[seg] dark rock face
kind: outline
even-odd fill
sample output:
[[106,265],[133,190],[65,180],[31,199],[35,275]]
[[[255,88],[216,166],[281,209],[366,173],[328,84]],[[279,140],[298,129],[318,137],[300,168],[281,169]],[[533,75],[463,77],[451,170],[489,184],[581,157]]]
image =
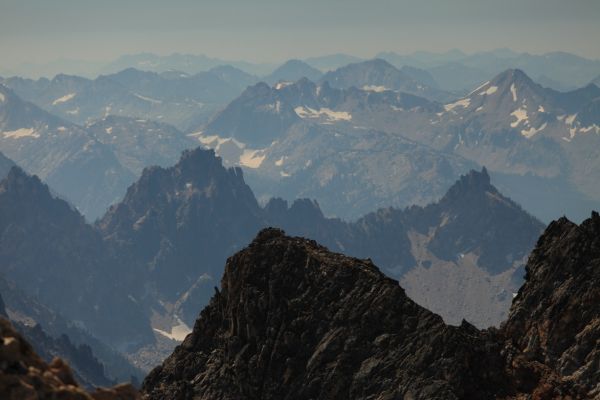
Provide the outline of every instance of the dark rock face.
[[262,230],[250,246],[228,260],[220,292],[216,294],[195,325],[193,332],[166,362],[147,377],[143,387],[152,399],[206,399],[273,398],[301,399],[316,398],[339,399],[379,397],[389,399],[402,397],[438,399],[471,398],[476,395],[493,396],[503,379],[502,374],[488,375],[486,371],[495,367],[501,371],[501,358],[488,350],[489,345],[478,332],[467,324],[458,328],[446,326],[438,316],[418,306],[407,297],[396,281],[386,277],[370,262],[331,253],[312,241],[284,236],[281,230]]
[[520,354],[513,363],[526,363],[542,365],[536,372],[543,379],[553,379],[563,381],[580,398],[600,398],[600,392],[600,300],[600,216],[594,211],[592,217],[578,226],[564,218],[550,224],[531,255],[526,268],[526,281],[514,301],[509,318],[503,328],[510,343]]
[[149,283],[172,302],[197,281],[204,272],[218,279],[223,261],[227,256],[242,246],[261,225],[259,217],[261,210],[250,189],[244,182],[241,168],[225,169],[212,151],[197,149],[192,151],[186,151],[177,165],[167,169],[156,167],[146,169],[138,182],[130,187],[123,201],[110,209],[98,225],[102,233],[118,254],[130,254],[139,268],[130,268],[127,273],[132,282],[139,279],[140,274],[148,278]]
[[600,378],[598,371],[600,329],[599,288],[600,278],[599,251],[600,217],[596,213],[579,227],[565,220],[552,223],[540,240],[527,265],[527,278],[513,305],[509,318],[501,329],[480,331],[465,322],[459,327],[446,326],[439,317],[410,301],[397,282],[385,277],[371,262],[335,254],[309,240],[289,237],[277,229],[263,229],[249,247],[228,259],[220,290],[202,312],[192,332],[167,360],[146,377],[143,389],[149,399],[339,399],[479,399],[596,399],[600,394]]
[[7,176],[10,170],[15,164],[13,161],[8,158],[2,153],[0,151],[0,179],[2,179]]
[[6,310],[4,301],[1,295],[0,296],[0,316],[5,318],[9,318],[8,317]]

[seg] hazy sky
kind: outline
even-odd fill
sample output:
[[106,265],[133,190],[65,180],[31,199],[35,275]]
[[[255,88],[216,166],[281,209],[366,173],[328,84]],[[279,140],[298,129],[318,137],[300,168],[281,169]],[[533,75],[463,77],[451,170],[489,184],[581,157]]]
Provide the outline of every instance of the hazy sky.
[[218,1],[190,0],[155,1],[151,0],[0,0],[0,67],[10,68],[23,62],[43,63],[61,58],[107,61],[126,53],[150,52],[165,54],[176,52],[201,54],[228,59],[275,62],[294,57],[303,57],[341,52],[367,57],[382,51],[411,52],[417,50],[441,51],[456,48],[469,52],[504,47],[535,53],[563,50],[592,58],[600,58],[600,0],[343,0],[337,1],[293,0],[222,0]]

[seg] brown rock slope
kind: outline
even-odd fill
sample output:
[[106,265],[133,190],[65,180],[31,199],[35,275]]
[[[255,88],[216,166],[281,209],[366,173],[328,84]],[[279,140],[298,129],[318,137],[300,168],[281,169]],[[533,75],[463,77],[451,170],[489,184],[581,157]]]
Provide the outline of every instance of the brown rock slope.
[[407,297],[397,282],[384,276],[371,262],[334,254],[312,241],[284,236],[280,230],[263,230],[250,246],[228,260],[222,282],[222,290],[215,295],[195,325],[193,332],[165,363],[147,377],[144,388],[152,399],[302,399],[395,398],[399,397],[441,399],[470,398],[483,394],[489,398],[497,394],[496,388],[505,387],[503,374],[490,375],[487,370],[502,371],[502,362],[498,348],[491,352],[488,342],[476,329],[466,324],[458,328],[445,325],[440,317],[417,305]]
[[[525,389],[537,386],[534,390],[551,392],[551,386],[558,381],[578,398],[600,399],[600,216],[594,212],[590,218],[578,226],[564,218],[550,224],[529,258],[525,283],[514,300],[508,320],[502,327],[503,333],[510,339],[505,351],[514,368],[513,372]],[[524,364],[529,366],[530,375],[519,376],[518,372],[522,369]]]
[[600,217],[595,213],[579,227],[565,220],[553,223],[541,238],[527,266],[527,282],[518,294],[509,319],[499,330],[480,331],[465,323],[458,327],[446,326],[440,317],[411,302],[397,282],[384,276],[371,262],[335,254],[309,240],[286,237],[281,230],[264,229],[249,247],[230,258],[227,263],[221,289],[202,312],[192,332],[167,360],[146,378],[143,389],[148,399],[517,399],[598,399],[600,340],[599,307],[600,275]]
[[0,316],[0,398],[8,400],[37,399],[88,400],[130,400],[139,399],[139,395],[131,385],[119,385],[109,389],[97,389],[92,393],[88,393],[78,386],[68,365],[57,357],[49,364],[45,363],[33,350],[30,344],[18,333],[14,329],[8,321]]

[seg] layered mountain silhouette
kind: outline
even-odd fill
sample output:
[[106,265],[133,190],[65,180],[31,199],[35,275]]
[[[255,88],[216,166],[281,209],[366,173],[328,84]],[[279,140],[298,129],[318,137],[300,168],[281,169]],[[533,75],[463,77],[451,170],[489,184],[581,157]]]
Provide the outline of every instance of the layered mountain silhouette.
[[351,88],[346,90],[334,89],[326,83],[319,85],[303,79],[293,84],[270,87],[262,83],[248,89],[213,119],[197,137],[203,145],[215,149],[228,165],[240,165],[245,168],[247,179],[260,198],[281,197],[288,199],[307,197],[318,199],[325,212],[349,219],[354,219],[375,208],[393,205],[425,204],[439,198],[460,175],[477,165],[463,158],[415,142],[400,134],[391,135],[356,122],[362,116],[387,115],[394,110],[412,110],[411,114],[421,118],[443,109],[441,105],[413,95],[388,91],[372,92]]
[[[568,92],[560,92],[540,86],[519,69],[510,69],[483,83],[462,98],[438,102],[388,89],[393,84],[386,81],[412,79],[384,61],[375,61],[343,67],[338,79],[343,83],[335,84],[335,72],[329,72],[318,85],[305,80],[271,87],[261,84],[250,88],[206,124],[196,136],[203,145],[214,149],[230,164],[245,167],[249,181],[261,199],[272,197],[296,198],[305,197],[317,198],[327,213],[353,219],[368,211],[367,206],[426,204],[442,196],[444,192],[463,172],[486,165],[504,191],[545,222],[566,214],[579,221],[599,204],[600,198],[595,182],[598,172],[600,125],[598,110],[599,88],[593,84]],[[380,87],[354,84],[364,76],[378,76]],[[417,186],[423,179],[429,180],[429,185]],[[422,152],[416,159],[411,158],[416,151]],[[385,184],[380,184],[377,179],[383,176]]]
[[139,177],[145,167],[154,165],[167,167],[175,163],[179,158],[183,150],[195,147],[196,142],[171,125],[154,121],[110,115],[85,126],[86,130],[99,142],[109,147],[113,152],[121,164],[134,174]]
[[120,382],[134,380],[139,382],[143,377],[143,372],[137,368],[121,353],[95,336],[80,323],[70,320],[33,297],[20,290],[15,283],[0,276],[0,294],[5,304],[6,316],[20,333],[31,343],[36,351],[47,362],[51,362],[54,357],[59,357],[68,361],[78,382],[86,387],[105,386],[113,381]]
[[351,64],[326,73],[321,79],[321,82],[328,82],[332,87],[341,88],[349,88],[353,86],[359,88],[375,91],[382,91],[389,90],[400,91],[417,95],[433,100],[444,101],[452,99],[452,95],[434,87],[428,86],[433,83],[435,87],[434,79],[426,72],[424,73],[410,68],[406,68],[399,70],[391,64],[382,59],[375,59]]
[[535,398],[595,398],[598,394],[596,361],[599,355],[596,343],[600,335],[598,301],[600,217],[595,213],[579,227],[565,219],[552,223],[540,239],[527,265],[526,282],[513,302],[510,316],[500,329],[480,331],[464,321],[459,327],[446,326],[439,317],[410,300],[396,281],[384,276],[370,260],[352,258],[333,253],[313,241],[287,236],[278,229],[263,229],[248,247],[228,260],[220,289],[200,315],[192,332],[167,360],[145,379],[143,389],[150,398],[162,399],[307,398],[345,399],[379,397],[384,398],[443,399],[480,398],[500,399]]
[[316,81],[322,77],[323,73],[317,69],[300,60],[294,59],[286,62],[273,71],[270,75],[266,76],[263,80],[267,83],[272,85],[282,81],[285,82],[295,82],[302,78],[307,78],[312,81]]
[[183,73],[157,73],[130,68],[108,75],[102,75],[93,80],[69,75],[59,74],[51,80],[44,78],[35,81],[17,77],[1,79],[0,82],[14,90],[19,96],[50,112],[76,124],[84,124],[111,114],[130,117],[163,121],[174,125],[183,130],[207,120],[210,115],[240,94],[248,84],[257,82],[241,71],[229,67],[227,72],[222,69],[191,74]]
[[116,201],[121,197],[129,183],[135,179],[135,175],[120,164],[110,147],[97,140],[83,128],[61,119],[44,111],[33,104],[22,100],[9,89],[0,84],[0,149],[5,155],[27,171],[38,175],[56,191],[64,196],[92,219],[104,212],[108,205]]
[[[544,226],[491,186],[487,171],[473,172],[461,179],[440,202],[424,208],[382,209],[351,223],[325,217],[316,202],[301,199],[290,206],[283,200],[275,199],[260,207],[239,168],[226,169],[212,151],[198,148],[184,153],[179,163],[171,168],[147,168],[137,183],[131,186],[122,202],[112,207],[96,225],[112,252],[127,259],[126,282],[145,277],[145,291],[150,307],[163,313],[172,308],[188,325],[194,321],[196,310],[205,304],[222,272],[222,265],[228,256],[245,245],[260,228],[272,225],[282,227],[292,233],[316,239],[336,250],[352,255],[373,258],[389,274],[398,278],[407,277],[411,293],[455,323],[466,317],[479,326],[497,325],[504,317],[512,295],[520,283],[524,260]],[[430,289],[436,286],[448,286],[443,296]],[[449,302],[446,296],[453,291],[457,293]],[[450,279],[439,279],[444,274],[454,277]]]
[[83,217],[66,202],[53,196],[46,185],[36,177],[27,175],[19,167],[13,167],[6,178],[0,183],[0,273],[17,284],[20,289],[94,333],[98,337],[121,349],[138,346],[153,339],[147,318],[135,302],[136,288],[131,286],[127,281],[116,279],[125,264],[116,258],[112,258],[100,235],[86,222]]

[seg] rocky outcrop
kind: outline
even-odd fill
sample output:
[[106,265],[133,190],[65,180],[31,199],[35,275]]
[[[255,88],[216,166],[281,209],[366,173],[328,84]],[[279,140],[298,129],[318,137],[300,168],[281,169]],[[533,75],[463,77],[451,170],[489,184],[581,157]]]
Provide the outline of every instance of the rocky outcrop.
[[599,397],[600,379],[598,372],[600,333],[599,285],[600,217],[595,213],[579,227],[564,219],[549,226],[529,260],[526,281],[515,300],[509,318],[501,328],[481,331],[465,322],[458,327],[445,326],[441,318],[411,301],[397,282],[384,276],[370,261],[336,254],[310,240],[287,236],[278,229],[263,229],[249,246],[228,260],[221,286],[196,322],[193,331],[166,361],[149,374],[142,388],[148,399],[444,399],[593,399]]
[[529,366],[533,376],[527,378],[522,384],[544,386],[550,393],[553,382],[558,381],[575,393],[577,398],[600,399],[600,217],[595,211],[590,218],[578,226],[564,218],[550,224],[529,259],[526,269],[526,281],[513,302],[509,318],[502,329],[508,340],[506,353],[510,354],[512,364],[522,369],[524,364]]
[[15,330],[6,319],[0,317],[0,393],[3,399],[11,400],[32,399],[97,400],[129,400],[140,399],[139,395],[131,385],[120,385],[107,389],[97,389],[92,393],[85,392],[77,383],[69,366],[61,358],[56,358],[49,364],[45,363],[34,351],[30,344],[19,334]]
[[361,260],[335,254],[309,240],[286,237],[280,230],[268,229],[261,232],[250,246],[228,260],[220,291],[213,298],[195,325],[193,332],[165,363],[153,371],[144,382],[144,389],[152,399],[270,399],[283,398],[292,399],[407,398],[448,399],[495,395],[503,380],[502,374],[488,374],[489,369],[501,371],[502,362],[498,352],[489,351],[490,344],[468,323],[458,328],[446,326],[440,317],[422,308],[409,299],[396,281],[386,277],[368,260]]
[[201,275],[208,274],[218,280],[221,274],[224,259],[244,245],[261,226],[260,218],[261,210],[251,190],[244,182],[241,168],[225,169],[213,152],[199,149],[185,151],[176,166],[168,168],[153,167],[145,169],[140,180],[129,188],[123,201],[112,207],[97,225],[101,233],[120,258],[130,254],[131,260],[128,270],[122,272],[126,280],[139,285],[139,277],[144,276],[147,291],[155,291],[151,294],[166,301],[174,302],[195,283]]

